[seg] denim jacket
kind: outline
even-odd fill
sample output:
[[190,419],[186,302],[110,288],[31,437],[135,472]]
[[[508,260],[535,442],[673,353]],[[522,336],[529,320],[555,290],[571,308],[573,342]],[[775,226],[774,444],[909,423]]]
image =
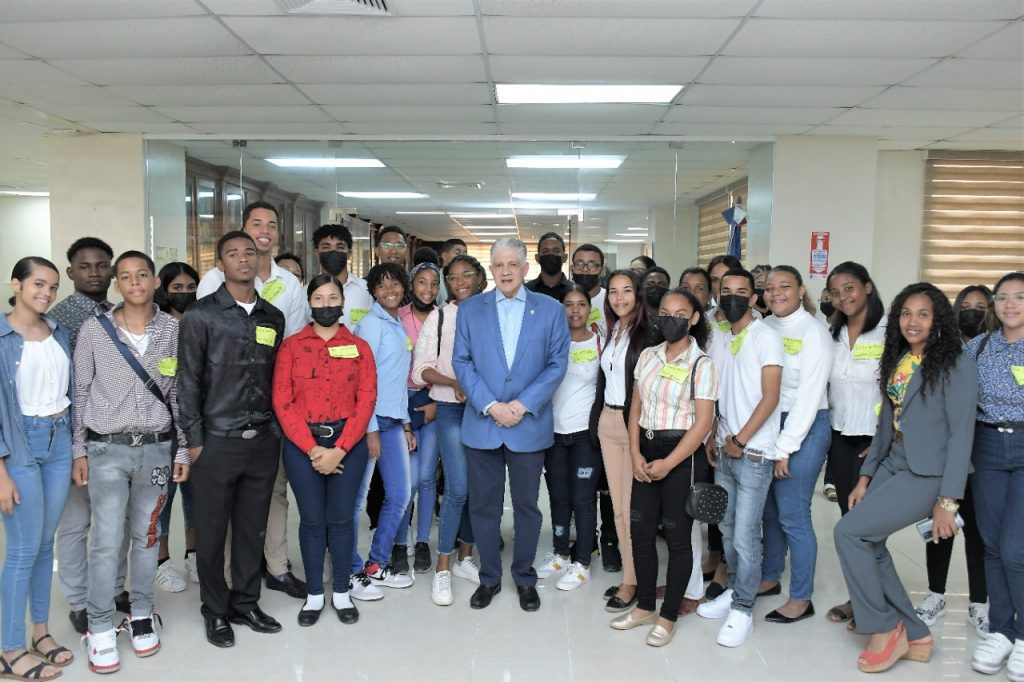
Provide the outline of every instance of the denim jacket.
[[[0,459],[7,459],[9,464],[24,466],[31,464],[33,460],[26,438],[20,404],[18,397],[15,378],[22,354],[24,343],[23,337],[11,327],[6,315],[0,315]],[[44,319],[53,331],[54,337],[71,360],[70,342],[67,332],[52,320],[44,316]],[[74,371],[69,373],[68,398],[74,402]]]

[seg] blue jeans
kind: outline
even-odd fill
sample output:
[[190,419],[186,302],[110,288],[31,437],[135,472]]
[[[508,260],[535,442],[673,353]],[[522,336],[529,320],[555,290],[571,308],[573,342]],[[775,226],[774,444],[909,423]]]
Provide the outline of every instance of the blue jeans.
[[[789,456],[789,478],[774,480],[771,484],[763,514],[763,541],[764,559],[762,568],[763,580],[778,583],[784,570],[787,547],[790,553],[791,572],[789,592],[791,600],[810,600],[813,593],[817,548],[817,542],[811,515],[811,500],[831,442],[831,427],[828,409],[818,411],[809,431],[798,450]],[[788,413],[783,413],[781,422],[784,427]]]
[[728,586],[734,590],[732,608],[749,614],[755,602],[761,575],[761,536],[762,516],[769,488],[773,478],[774,462],[766,459],[760,462],[751,462],[747,455],[737,459],[724,456],[720,451],[716,459],[715,481],[728,492],[728,501],[726,514],[719,526],[722,533],[728,572]]
[[979,423],[976,428],[972,454],[973,472],[971,482],[978,527],[984,544],[985,574],[988,589],[990,632],[1002,634],[1012,641],[1024,641],[1024,533],[1021,529],[1024,525],[1024,432],[1004,433]]
[[191,484],[187,481],[179,485],[171,479],[167,484],[167,499],[160,517],[160,531],[161,537],[167,537],[170,532],[170,522],[173,502],[177,491],[180,486],[184,528],[186,532],[195,529],[193,514]]
[[[369,562],[385,566],[389,564],[393,546],[411,496],[411,470],[410,459],[402,421],[377,415],[381,445],[381,455],[375,463],[372,459],[366,468],[356,499],[354,518],[358,519],[365,502],[374,467],[379,467],[385,490],[385,498],[370,547]],[[358,551],[358,541],[353,545],[352,560],[353,574],[363,571],[363,563]]]
[[439,520],[437,553],[449,555],[454,551],[457,538],[466,544],[474,544],[474,537],[469,519],[468,496],[467,455],[461,440],[461,431],[465,405],[460,403],[438,402],[436,423],[440,453],[444,474],[444,493],[441,506]]
[[13,465],[8,457],[7,470],[21,498],[11,514],[2,514],[6,538],[6,552],[0,586],[0,611],[2,615],[2,650],[8,652],[26,647],[25,612],[28,606],[32,623],[48,623],[53,565],[53,545],[54,537],[68,494],[72,461],[70,411],[59,417],[23,417],[26,439],[34,460],[29,466]]
[[[365,437],[342,459],[343,471],[338,474],[323,475],[314,469],[308,456],[289,440],[284,441],[283,459],[288,481],[292,488],[299,513],[299,540],[308,594],[319,595],[324,594],[323,571],[326,552],[329,546],[332,557],[351,556],[354,550],[356,536],[354,510],[357,497],[367,465],[367,449]],[[343,561],[333,561],[333,592],[345,593],[349,590],[350,571]],[[316,437],[317,446],[333,447],[337,436],[326,438]],[[343,422],[330,424],[340,433]]]
[[[417,519],[414,542],[428,542],[433,517],[436,498],[436,475],[438,460],[438,440],[436,419],[413,433],[417,442],[417,450],[410,453],[411,493],[415,503]],[[414,505],[409,503],[396,536],[396,543],[405,544],[405,529],[409,528]]]

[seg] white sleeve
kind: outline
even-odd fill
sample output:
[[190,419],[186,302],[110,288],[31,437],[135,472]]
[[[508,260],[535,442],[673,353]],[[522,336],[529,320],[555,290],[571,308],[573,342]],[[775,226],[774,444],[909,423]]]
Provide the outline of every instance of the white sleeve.
[[197,287],[196,294],[198,298],[202,298],[208,295],[215,293],[225,281],[222,271],[215,267],[203,275]]
[[800,352],[800,369],[799,384],[796,397],[788,413],[785,424],[776,442],[776,446],[779,452],[787,456],[800,449],[803,441],[811,429],[825,393],[831,369],[833,356],[833,343],[826,331],[812,317],[811,322],[814,326],[805,334]]

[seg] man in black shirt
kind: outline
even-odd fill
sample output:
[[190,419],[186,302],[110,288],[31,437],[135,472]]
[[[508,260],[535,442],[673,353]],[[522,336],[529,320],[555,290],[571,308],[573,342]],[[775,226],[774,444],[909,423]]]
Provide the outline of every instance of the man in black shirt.
[[[208,642],[220,647],[234,646],[234,634],[229,622],[244,624],[258,632],[279,632],[282,626],[259,608],[260,567],[271,494],[277,472],[280,438],[271,403],[273,369],[277,351],[284,336],[285,316],[274,306],[258,296],[255,287],[257,252],[253,239],[240,230],[226,233],[217,243],[217,263],[226,280],[216,292],[191,305],[180,322],[178,382],[178,398],[181,427],[186,435],[193,464],[192,485],[197,523],[197,558],[202,606]],[[232,589],[227,586],[224,575],[224,548],[229,522],[232,528],[231,549]]]
[[554,232],[550,232],[543,235],[538,242],[538,250],[535,258],[541,269],[541,274],[535,279],[526,283],[526,288],[535,293],[543,294],[560,300],[570,282],[561,269],[567,261],[567,254],[562,236]]

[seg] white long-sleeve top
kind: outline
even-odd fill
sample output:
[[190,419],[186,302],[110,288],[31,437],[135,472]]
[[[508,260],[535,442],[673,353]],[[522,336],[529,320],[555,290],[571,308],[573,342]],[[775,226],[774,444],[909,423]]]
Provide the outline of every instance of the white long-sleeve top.
[[762,320],[782,337],[783,347],[783,367],[780,406],[782,412],[789,414],[776,442],[777,451],[784,456],[788,456],[798,450],[809,431],[819,410],[828,409],[827,385],[832,365],[833,342],[826,328],[801,307],[787,317],[769,316]]
[[[452,364],[458,308],[456,302],[450,302],[443,306],[443,317],[440,341],[439,345],[437,332],[438,318],[437,308],[429,313],[419,333],[413,354],[411,380],[418,384],[426,384],[422,372],[428,368],[433,369],[446,377],[455,378],[455,373]],[[434,401],[457,403],[454,388],[435,384],[430,387],[429,395]]]
[[833,359],[828,393],[832,428],[845,436],[873,436],[878,422],[876,407],[882,399],[879,383],[879,368],[884,346],[887,320],[883,318],[875,328],[858,336],[855,345],[851,349],[848,327],[843,325],[838,340],[833,341]]

